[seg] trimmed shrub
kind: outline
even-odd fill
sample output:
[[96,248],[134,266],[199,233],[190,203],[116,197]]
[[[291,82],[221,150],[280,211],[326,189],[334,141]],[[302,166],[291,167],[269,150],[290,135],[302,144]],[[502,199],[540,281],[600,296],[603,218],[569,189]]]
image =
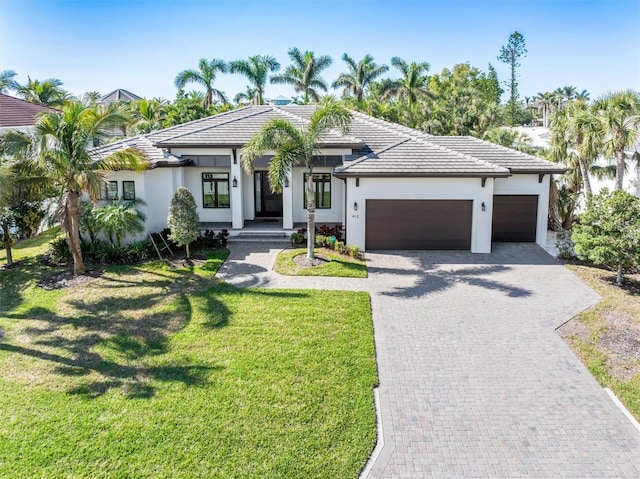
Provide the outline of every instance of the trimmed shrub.
[[[303,234],[297,233],[292,233],[290,237],[291,243],[294,245],[298,245],[304,243],[305,239]],[[318,245],[317,236],[316,238],[316,246]]]

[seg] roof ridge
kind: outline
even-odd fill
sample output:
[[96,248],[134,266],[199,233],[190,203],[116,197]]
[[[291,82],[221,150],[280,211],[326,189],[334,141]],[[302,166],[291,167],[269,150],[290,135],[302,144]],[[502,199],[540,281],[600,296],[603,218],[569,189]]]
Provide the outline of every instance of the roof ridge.
[[[239,108],[230,110],[224,112],[198,119],[176,125],[156,131],[148,133],[144,135],[150,137],[154,135],[158,135],[160,133],[166,132],[189,125],[203,122],[211,120],[213,118],[226,116],[239,111],[245,110],[252,107],[250,106],[247,106]],[[176,138],[184,135],[180,134],[170,138]],[[200,131],[205,128],[200,129],[195,131]]]
[[[404,132],[408,137],[418,142],[440,150],[455,154],[455,155],[469,159],[481,164],[488,165],[494,168],[502,169],[506,171],[510,171],[508,169],[481,159],[437,144],[429,141],[429,138],[434,136],[425,133],[403,125],[397,125],[402,127],[403,130],[409,130]],[[356,113],[366,118],[365,122],[367,121],[371,124],[376,124],[368,119],[373,119],[382,124],[376,125],[398,134],[402,134],[401,133],[386,125],[396,125],[359,112]],[[382,152],[387,150],[385,149],[379,151]],[[427,135],[426,139],[423,135]],[[418,132],[418,135],[413,134]]]
[[370,154],[362,155],[358,158],[349,162],[348,164],[343,164],[343,166],[336,168],[336,171],[346,171],[351,167],[356,165],[368,159],[374,158],[372,154],[378,155],[387,151],[403,144],[412,139],[410,138],[405,138],[400,141],[385,147],[377,152],[371,152]]
[[[349,134],[344,134],[335,128],[330,128],[329,131],[339,135],[340,136],[347,139],[354,140],[360,143],[365,144],[365,142],[361,139],[356,137]],[[310,123],[310,120],[297,115],[292,112],[286,111],[279,107],[274,105],[273,109],[281,112],[287,115],[297,118],[305,123]],[[315,107],[314,114],[317,109],[319,107]],[[306,106],[312,106],[310,105],[303,105]],[[290,105],[285,105],[288,106]]]
[[538,160],[550,161],[543,158],[528,154],[514,148],[504,147],[506,146],[501,145],[479,138],[468,135],[463,136],[463,138],[470,138],[477,141],[497,147],[501,149],[506,150],[511,153],[516,153],[530,158],[534,158]]

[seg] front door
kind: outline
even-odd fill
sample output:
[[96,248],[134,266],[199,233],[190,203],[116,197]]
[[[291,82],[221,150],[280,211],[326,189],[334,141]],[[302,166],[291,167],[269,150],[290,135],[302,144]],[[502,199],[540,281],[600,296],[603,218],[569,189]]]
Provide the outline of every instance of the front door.
[[255,171],[254,174],[255,200],[255,213],[256,217],[282,217],[283,213],[283,204],[282,193],[273,193],[270,188],[267,171]]

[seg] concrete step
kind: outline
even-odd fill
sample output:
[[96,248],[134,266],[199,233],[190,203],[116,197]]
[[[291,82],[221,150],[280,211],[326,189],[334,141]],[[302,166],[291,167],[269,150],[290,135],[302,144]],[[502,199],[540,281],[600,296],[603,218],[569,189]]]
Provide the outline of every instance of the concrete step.
[[229,236],[228,241],[232,242],[235,241],[245,241],[268,242],[278,242],[289,243],[290,239],[288,235],[284,232],[280,231],[267,231],[269,232],[253,231],[249,232],[244,230],[236,235]]

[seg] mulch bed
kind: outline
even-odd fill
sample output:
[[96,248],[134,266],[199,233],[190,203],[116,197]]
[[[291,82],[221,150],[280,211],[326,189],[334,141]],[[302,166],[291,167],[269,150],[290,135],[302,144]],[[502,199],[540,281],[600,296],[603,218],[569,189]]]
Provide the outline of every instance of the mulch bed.
[[104,272],[100,270],[87,270],[85,274],[74,276],[72,272],[67,271],[56,274],[46,278],[38,282],[38,286],[39,286],[46,290],[55,290],[73,287],[90,283],[101,277]]
[[191,258],[187,258],[183,256],[177,257],[170,257],[165,260],[168,265],[175,268],[194,267],[201,266],[207,262],[207,259],[204,255],[191,255]]
[[0,265],[0,271],[9,270],[17,267],[20,266],[21,262],[22,261],[15,261],[10,265],[6,264]]
[[324,256],[316,254],[314,259],[307,258],[306,254],[301,254],[293,257],[293,261],[299,266],[304,268],[309,267],[314,267],[323,265],[331,261],[330,259]]

